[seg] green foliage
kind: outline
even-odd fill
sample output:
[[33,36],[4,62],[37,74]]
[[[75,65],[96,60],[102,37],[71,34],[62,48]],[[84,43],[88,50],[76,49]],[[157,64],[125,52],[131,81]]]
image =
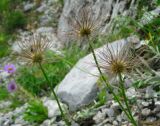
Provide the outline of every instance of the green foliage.
[[[98,94],[98,98],[97,96],[98,100],[96,106],[97,107],[101,106],[105,104],[107,100],[107,90],[102,78],[103,77],[100,77],[97,82],[98,88],[99,86],[100,92]],[[104,76],[106,79],[107,81],[107,78],[108,77]]]
[[0,15],[5,11],[7,11],[7,10],[9,6],[9,0],[0,0],[0,12],[2,12]]
[[[69,71],[78,60],[88,52],[84,51],[80,51],[82,50],[74,45],[72,46],[67,49],[67,48],[63,50],[63,54],[62,55],[58,55],[51,52],[48,52],[47,57],[52,58],[51,63],[44,64],[43,67],[45,69],[50,81],[52,82],[53,88],[62,81],[62,80]],[[24,88],[30,92],[35,95],[39,95],[44,92],[45,93],[48,89],[47,83],[41,71],[38,66],[35,66],[31,68],[26,67],[20,68],[18,73],[19,73],[18,79],[17,79],[18,81]]]
[[[47,86],[44,81],[46,81],[42,78],[42,74],[40,72],[42,71],[39,71],[36,67],[31,69],[34,69],[32,70],[27,67],[22,67],[24,68],[20,68],[18,73],[19,73],[18,79],[17,80],[20,84],[22,86],[28,91],[35,95],[39,95],[39,94],[43,89],[44,91],[46,87],[47,89],[46,85]],[[34,70],[35,72],[35,73],[33,72]]]
[[58,2],[62,5],[64,5],[64,0],[58,0]]
[[10,50],[8,44],[6,42],[9,40],[10,36],[4,33],[0,33],[0,51],[1,49],[0,53],[0,57],[3,57],[9,54]]
[[107,93],[106,88],[105,88],[101,90],[98,95],[98,99],[99,105],[104,105],[105,104],[107,100],[107,95],[106,97]]
[[132,84],[134,87],[139,89],[140,88],[146,87],[147,83],[146,85],[143,80],[138,80],[140,81],[137,81]]
[[157,5],[160,5],[160,0],[157,0]]
[[6,107],[7,108],[1,109],[0,108],[0,112],[5,113],[10,112],[8,111],[12,111],[16,108],[23,105],[27,100],[28,102],[28,97],[22,92],[20,90],[16,90],[16,92],[12,93],[8,92],[7,88],[5,87],[7,86],[0,86],[0,101],[3,100],[10,101],[11,103],[11,105]]
[[20,28],[24,28],[25,24],[26,26],[27,21],[25,15],[20,11],[12,11],[14,12],[10,12],[9,15],[8,13],[4,19],[4,21],[3,25],[4,29],[7,33],[11,33],[12,32],[16,30],[14,29]]
[[95,40],[94,45],[95,48],[100,47],[109,42],[111,42],[125,38],[128,38],[126,37],[130,36],[134,33],[135,33],[136,30],[136,26],[134,25],[132,20],[128,17],[117,17],[117,18],[113,20],[111,24],[111,28],[109,33],[106,34],[108,35],[103,35],[99,36],[99,38]]
[[24,120],[28,121],[32,123],[35,123],[33,122],[37,123],[41,123],[48,118],[48,111],[46,107],[44,107],[43,103],[41,101],[35,100],[34,101],[30,101],[28,107],[25,112],[24,115]]
[[73,117],[73,119],[79,122],[81,122],[81,121],[91,117],[94,115],[95,115],[96,112],[94,108],[90,108],[88,107],[86,108],[81,110],[76,113]]
[[149,11],[154,9],[156,4],[153,0],[138,0],[138,4],[137,11],[138,9],[137,14],[137,18],[140,19],[146,11]]
[[0,0],[0,12],[4,12],[0,14],[11,12],[9,11],[14,11],[14,9],[15,9],[17,5],[19,5],[24,1],[26,0]]
[[6,88],[2,87],[0,87],[0,101],[3,100],[4,100],[9,98],[9,94]]
[[[0,0],[0,51],[1,49],[0,53],[0,57],[4,57],[4,56],[8,55],[9,51],[10,51],[9,48],[8,43],[7,43],[9,39],[11,39],[14,33],[17,28],[25,28],[23,27],[27,24],[27,20],[24,14],[20,9],[21,5],[23,0]],[[18,7],[19,9],[17,9],[17,5]]]
[[160,38],[159,36],[160,32],[160,17],[156,17],[158,18],[153,19],[150,23],[146,25],[139,30],[139,34],[141,38],[146,39],[150,42],[147,44],[155,49],[158,47],[160,50],[160,40],[159,42]]

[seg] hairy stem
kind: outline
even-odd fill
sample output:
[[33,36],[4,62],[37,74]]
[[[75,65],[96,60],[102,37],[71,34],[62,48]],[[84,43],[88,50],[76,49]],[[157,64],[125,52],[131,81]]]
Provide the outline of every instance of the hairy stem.
[[125,91],[124,82],[122,78],[122,76],[123,75],[119,74],[119,79],[122,92],[122,93],[126,107],[127,107],[127,110],[130,116],[132,123],[136,126],[137,126],[137,124],[133,116],[130,108],[128,102],[128,98],[126,96]]
[[39,64],[40,68],[49,86],[53,94],[58,105],[59,109],[61,113],[62,118],[63,118],[67,126],[71,126],[71,125],[69,121],[64,114],[61,106],[57,96],[53,88],[52,89],[52,84],[50,82],[46,73],[41,64],[40,62]]
[[109,83],[108,83],[101,70],[99,66],[98,61],[96,57],[96,55],[94,51],[94,49],[91,43],[92,42],[89,42],[89,46],[92,52],[96,65],[99,72],[101,76],[107,87],[111,92],[118,103],[123,111],[124,111],[127,116],[130,120],[132,120],[129,114],[125,109],[120,101],[120,100],[117,95],[113,92],[112,88]]

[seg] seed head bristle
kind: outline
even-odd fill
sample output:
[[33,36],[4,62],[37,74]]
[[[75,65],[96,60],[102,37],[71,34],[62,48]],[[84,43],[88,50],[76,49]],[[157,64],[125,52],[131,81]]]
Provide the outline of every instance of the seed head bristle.
[[91,7],[86,6],[84,7],[83,7],[79,10],[77,14],[74,15],[74,18],[70,18],[69,22],[71,23],[69,23],[71,26],[71,30],[69,31],[69,35],[74,39],[79,40],[81,41],[89,38],[93,38],[97,36],[100,28],[100,25],[98,19],[96,19],[94,13],[93,15],[93,11]]
[[115,76],[120,75],[118,74],[123,74],[128,73],[132,71],[137,62],[136,63],[136,59],[132,54],[132,53],[130,49],[130,45],[128,42],[127,45],[122,45],[118,43],[117,42],[114,48],[112,45],[107,44],[107,45],[105,49],[99,53],[99,57],[101,61],[100,60],[100,65],[101,69],[102,69],[107,73],[110,75]]
[[39,34],[33,34],[33,35],[27,38],[24,38],[22,41],[18,42],[18,44],[21,49],[21,53],[19,53],[19,55],[23,60],[23,61],[28,63],[29,64],[43,63],[46,59],[45,60],[44,54],[46,50],[51,48],[52,47],[52,43],[50,42],[46,36],[43,36]]

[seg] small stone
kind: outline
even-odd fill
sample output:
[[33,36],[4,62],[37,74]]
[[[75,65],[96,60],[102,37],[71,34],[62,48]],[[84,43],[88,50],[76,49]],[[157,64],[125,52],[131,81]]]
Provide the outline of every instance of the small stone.
[[146,121],[148,122],[152,122],[156,121],[156,118],[154,117],[147,117]]
[[119,122],[122,122],[122,118],[120,114],[119,116],[118,114],[117,119]]
[[118,115],[122,112],[122,111],[118,103],[114,102],[113,103],[110,108],[112,108],[117,116]]
[[59,126],[66,126],[64,121],[61,121],[56,124]]
[[46,5],[51,6],[55,3],[55,0],[48,0],[48,4]]
[[5,71],[1,71],[3,72],[0,72],[0,76],[2,80],[3,81],[4,81],[11,75],[7,72]]
[[155,105],[160,106],[160,101],[156,101],[155,104]]
[[155,115],[159,118],[160,118],[160,112]]
[[160,112],[160,105],[156,105],[156,109],[155,107],[154,112],[157,112],[155,113]]
[[144,116],[148,116],[151,112],[151,110],[147,108],[146,108],[142,110],[142,115]]
[[[120,115],[123,121],[127,120],[128,118],[124,111],[123,111],[121,115]],[[133,116],[133,113],[132,114]]]
[[23,120],[23,116],[20,116],[15,119],[15,124],[24,124],[26,122]]
[[103,126],[112,126],[112,125],[108,123]]
[[10,126],[11,121],[10,120],[6,120],[4,124],[2,125],[5,126]]
[[71,126],[80,126],[80,125],[74,122],[73,121]]
[[134,87],[132,87],[128,89],[126,93],[126,96],[130,99],[135,97],[137,93]]
[[118,126],[118,122],[117,121],[113,121],[113,125],[116,126]]
[[55,30],[51,27],[41,27],[37,29],[36,32],[40,34],[53,33],[54,31]]
[[22,126],[22,124],[13,124],[10,126]]
[[113,117],[114,115],[115,114],[113,109],[111,108],[107,109],[104,110],[108,116],[109,117]]
[[51,121],[48,119],[44,121],[40,126],[50,126],[51,125]]
[[12,103],[9,101],[2,101],[4,102],[0,102],[0,109],[6,108],[10,106]]
[[125,80],[125,88],[127,88],[131,87],[133,82],[132,81],[131,79],[127,78]]
[[27,3],[29,4],[25,4],[24,9],[25,12],[29,11],[33,9],[35,5],[34,3]]
[[[48,117],[50,118],[55,117],[59,115],[60,115],[60,113],[58,105],[56,101],[52,100],[48,100],[44,101],[44,106],[47,107],[48,111]],[[62,104],[61,105],[62,107]]]
[[39,20],[40,20],[40,26],[45,26],[51,22],[53,20],[50,16],[46,15],[42,15]]
[[145,97],[147,98],[154,97],[155,91],[154,91],[152,86],[150,86],[146,88],[146,92]]
[[98,112],[93,118],[93,119],[96,123],[97,124],[101,122],[105,119],[106,115],[106,113],[98,111]]
[[37,7],[37,12],[41,13],[45,11],[47,9],[47,5],[43,3],[38,9]]
[[145,107],[149,106],[149,102],[142,101],[141,104]]

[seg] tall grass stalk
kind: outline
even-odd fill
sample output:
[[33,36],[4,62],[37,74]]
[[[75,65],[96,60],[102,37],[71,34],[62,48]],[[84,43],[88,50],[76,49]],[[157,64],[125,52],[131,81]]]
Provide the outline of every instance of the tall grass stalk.
[[50,89],[52,92],[58,105],[59,109],[61,113],[61,115],[65,122],[67,126],[71,126],[71,124],[65,115],[61,106],[58,98],[53,88],[52,89],[52,84],[51,84],[45,71],[43,68],[41,63],[39,63],[39,66],[46,80],[48,85],[50,88]]

